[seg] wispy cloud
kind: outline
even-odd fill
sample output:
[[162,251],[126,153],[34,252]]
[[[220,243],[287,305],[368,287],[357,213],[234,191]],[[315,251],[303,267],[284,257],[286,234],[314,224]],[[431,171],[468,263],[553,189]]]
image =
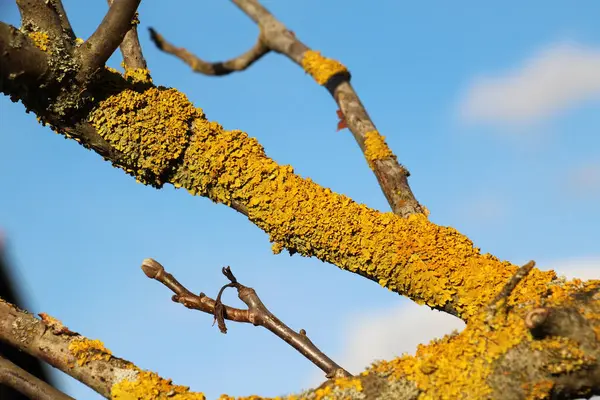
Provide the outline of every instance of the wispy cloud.
[[[461,320],[444,313],[432,310],[425,306],[421,306],[407,302],[401,306],[389,309],[374,310],[373,312],[351,315],[345,331],[348,335],[343,339],[344,345],[339,357],[333,357],[341,365],[352,373],[358,373],[362,371],[373,362],[380,359],[389,360],[404,353],[415,354],[418,344],[430,342],[433,338],[439,338],[456,330],[462,330],[465,325]],[[559,276],[564,276],[568,278],[595,279],[600,279],[600,257],[589,257],[560,260],[553,262],[537,264],[544,270],[554,269]],[[322,383],[323,379],[322,375],[314,375],[309,383],[313,385]]]
[[566,109],[596,98],[600,99],[600,49],[569,43],[560,43],[545,48],[538,52],[519,66],[502,74],[481,76],[474,79],[467,89],[460,105],[460,117],[467,122],[483,122],[520,124],[534,122]]

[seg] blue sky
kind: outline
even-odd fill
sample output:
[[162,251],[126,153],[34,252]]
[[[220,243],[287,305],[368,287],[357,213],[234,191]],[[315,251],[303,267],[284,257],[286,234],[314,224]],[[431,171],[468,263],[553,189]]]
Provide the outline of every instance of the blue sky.
[[[481,249],[517,263],[535,259],[539,266],[600,277],[600,134],[600,90],[595,68],[600,53],[599,2],[591,0],[574,3],[555,1],[507,1],[491,5],[469,0],[461,3],[380,1],[376,2],[304,0],[262,2],[309,46],[343,62],[353,73],[353,83],[382,135],[411,173],[410,183],[418,199],[430,209],[433,222],[453,226],[472,238]],[[372,343],[355,339],[367,316],[382,314],[382,320],[411,307],[408,302],[370,282],[313,259],[272,254],[267,237],[234,210],[168,187],[159,191],[141,185],[94,154],[38,125],[34,115],[25,114],[23,106],[0,96],[0,223],[31,312],[47,312],[87,337],[100,339],[117,355],[215,398],[221,393],[275,395],[294,392],[318,380],[318,370],[290,348],[263,329],[230,323],[228,335],[221,335],[209,315],[197,313],[170,302],[169,291],[144,276],[139,267],[143,258],[154,257],[193,291],[215,295],[225,280],[219,269],[228,264],[242,283],[254,287],[271,310],[295,329],[305,328],[313,341],[341,363],[361,351],[363,364],[376,356],[392,357],[399,349],[372,350]],[[180,89],[209,116],[229,129],[241,129],[258,138],[269,156],[299,173],[371,207],[388,212],[389,207],[349,131],[336,132],[336,105],[328,94],[286,58],[272,53],[245,72],[217,78],[193,74],[183,63],[154,49],[145,28],[152,25],[166,38],[208,60],[223,60],[247,50],[256,40],[257,27],[230,2],[166,2],[144,0],[140,8],[142,45],[155,83]],[[104,1],[64,1],[77,35],[87,39],[107,9]],[[60,378],[61,388],[79,400],[99,397],[70,378]],[[410,341],[396,316],[395,325],[373,324],[380,331],[390,328],[389,341]],[[16,6],[1,7],[1,20],[19,26]],[[432,327],[411,325],[412,340],[428,340]],[[440,317],[424,311],[416,321]],[[238,304],[234,291],[224,296],[232,304]],[[114,68],[120,64],[119,53],[109,62]],[[438,329],[457,325],[452,320]]]

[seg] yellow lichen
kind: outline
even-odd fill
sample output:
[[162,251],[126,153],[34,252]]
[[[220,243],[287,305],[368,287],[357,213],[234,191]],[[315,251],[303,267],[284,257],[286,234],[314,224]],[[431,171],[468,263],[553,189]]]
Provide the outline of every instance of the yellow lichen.
[[28,35],[32,40],[35,46],[39,48],[39,49],[43,51],[47,51],[48,49],[49,41],[49,37],[47,33],[42,31],[38,31],[36,32],[32,32],[28,33]]
[[111,351],[105,348],[102,342],[98,340],[94,340],[78,337],[71,341],[68,348],[71,353],[76,359],[77,362],[81,367],[91,361],[103,360],[108,361],[112,355]]
[[112,386],[111,391],[111,398],[115,400],[152,400],[161,399],[184,400],[205,400],[206,398],[203,393],[196,393],[190,392],[188,387],[173,384],[171,380],[164,379],[152,372],[144,371],[139,371],[134,379],[124,379]]
[[554,383],[550,380],[544,380],[530,384],[524,385],[523,389],[529,393],[527,400],[543,400],[549,398],[551,391],[554,387]]
[[537,341],[532,344],[532,349],[547,353],[549,362],[544,365],[547,371],[553,374],[571,373],[593,364],[596,360],[590,357],[587,357],[576,341],[565,337],[552,337]]
[[302,68],[316,80],[319,85],[325,85],[331,77],[337,74],[344,73],[348,73],[346,67],[338,61],[324,57],[317,51],[309,50],[304,53],[301,63]]
[[[489,254],[482,254],[467,237],[452,228],[435,225],[422,214],[401,218],[391,213],[380,213],[295,174],[291,167],[278,165],[266,155],[257,140],[240,131],[227,131],[217,123],[209,121],[180,94],[172,89],[151,88],[142,90],[126,89],[106,98],[92,114],[91,121],[106,139],[130,157],[133,167],[129,171],[140,179],[152,174],[161,175],[167,170],[170,182],[196,195],[206,196],[217,202],[242,207],[252,222],[269,234],[275,253],[284,248],[305,256],[313,256],[342,268],[373,278],[389,289],[432,307],[447,308],[469,323],[464,332],[420,347],[416,355],[379,363],[368,372],[387,375],[392,379],[405,378],[415,383],[425,398],[459,398],[466,390],[475,398],[486,398],[492,390],[487,381],[492,371],[493,363],[518,345],[527,345],[531,340],[520,308],[487,322],[484,310],[518,268]],[[580,290],[586,283],[554,285],[555,274],[534,269],[517,287],[505,303],[509,308],[525,304],[530,308],[568,301],[573,290]]]
[[150,71],[148,69],[138,68],[128,68],[124,66],[125,70],[124,77],[129,80],[133,82],[152,83],[152,79],[150,75]]
[[365,138],[364,145],[365,149],[364,154],[370,168],[374,170],[374,161],[392,157],[394,157],[393,153],[390,149],[385,141],[385,137],[380,135],[377,131],[370,131],[365,134]]
[[173,89],[149,87],[143,90],[125,88],[99,102],[98,106],[90,113],[89,120],[94,126],[99,134],[116,149],[123,153],[127,164],[140,182],[147,183],[160,187],[163,183],[164,176],[169,173],[171,167],[181,155],[189,140],[191,123],[202,114],[187,99],[185,95]]

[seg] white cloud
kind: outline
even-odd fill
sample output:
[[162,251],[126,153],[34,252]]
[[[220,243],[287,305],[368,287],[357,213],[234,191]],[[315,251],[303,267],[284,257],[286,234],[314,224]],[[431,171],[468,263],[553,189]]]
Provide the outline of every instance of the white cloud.
[[527,123],[547,117],[562,110],[595,98],[600,99],[600,49],[569,43],[560,43],[545,48],[526,61],[519,67],[496,76],[481,76],[475,79],[467,89],[460,106],[460,115],[466,121],[477,122]]
[[[403,301],[401,306],[389,309],[375,310],[371,312],[351,315],[345,329],[347,335],[343,340],[345,344],[340,355],[333,358],[341,365],[352,373],[359,373],[375,361],[381,359],[389,360],[404,353],[415,354],[418,344],[426,344],[435,338],[439,338],[456,330],[462,330],[465,326],[463,322],[457,318],[408,301]],[[562,260],[548,263],[537,263],[539,267],[544,270],[554,269],[557,274],[568,278],[593,279],[600,279],[600,257],[588,257]],[[319,374],[310,378],[309,386],[316,386],[323,382],[323,376]]]

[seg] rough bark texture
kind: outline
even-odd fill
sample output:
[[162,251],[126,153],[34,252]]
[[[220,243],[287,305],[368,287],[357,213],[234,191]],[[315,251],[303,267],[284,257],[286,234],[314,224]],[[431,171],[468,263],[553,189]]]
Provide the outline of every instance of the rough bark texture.
[[[281,166],[266,156],[259,142],[240,131],[226,131],[217,123],[211,122],[179,90],[155,87],[145,74],[123,75],[109,69],[100,71],[86,86],[87,95],[81,96],[75,80],[79,71],[61,51],[26,38],[24,34],[0,23],[0,91],[21,101],[57,131],[93,149],[141,182],[159,188],[167,183],[243,211],[252,222],[270,235],[275,253],[283,249],[317,258],[366,277],[395,292],[460,317],[468,323],[464,331],[420,347],[416,355],[377,363],[361,376],[336,380],[302,396],[310,398],[427,398],[520,399],[567,398],[600,393],[600,281],[558,280],[554,273],[533,268],[498,305],[496,297],[520,268],[488,254],[481,254],[470,240],[452,228],[437,226],[420,213],[404,218],[392,213],[380,213],[295,174],[290,166]],[[154,397],[175,390],[154,375],[140,372],[124,361],[111,356],[100,344],[83,340],[73,344],[73,338],[60,329],[45,333],[44,324],[4,303],[0,304],[0,338],[60,368],[104,395],[111,392],[129,395],[157,387]],[[32,70],[28,70],[22,54],[33,57]],[[181,394],[175,399],[202,398],[200,394]],[[285,41],[278,45],[299,46],[297,42]],[[493,301],[495,310],[491,319],[488,312]],[[46,58],[47,71],[39,64]]]

